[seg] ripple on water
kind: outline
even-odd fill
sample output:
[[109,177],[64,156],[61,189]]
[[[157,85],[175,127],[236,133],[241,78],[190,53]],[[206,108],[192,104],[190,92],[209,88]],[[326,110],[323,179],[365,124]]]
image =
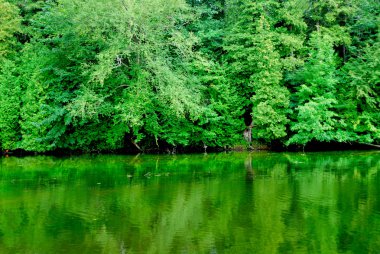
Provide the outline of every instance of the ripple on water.
[[[380,155],[362,153],[359,158],[332,153],[302,155],[292,154],[257,155],[251,156],[247,154],[206,156],[166,157],[162,160],[143,156],[136,162],[123,156],[119,158],[103,156],[102,160],[78,157],[55,166],[44,168],[43,164],[34,165],[29,161],[24,162],[25,172],[4,165],[0,173],[1,203],[0,215],[1,235],[0,253],[12,253],[7,250],[17,250],[21,253],[180,253],[270,253],[280,252],[297,253],[335,253],[339,252],[358,253],[362,250],[368,253],[376,253],[380,248],[380,201],[379,166]],[[133,181],[125,175],[125,168],[134,173]],[[41,171],[47,180],[57,178],[60,182],[41,181]],[[153,172],[149,179],[143,175],[147,172]],[[165,178],[162,172],[174,172]],[[74,168],[70,171],[73,176],[67,175],[67,168]],[[27,184],[16,179],[29,179]],[[292,165],[292,161],[303,162]],[[9,181],[16,178],[15,184]]]

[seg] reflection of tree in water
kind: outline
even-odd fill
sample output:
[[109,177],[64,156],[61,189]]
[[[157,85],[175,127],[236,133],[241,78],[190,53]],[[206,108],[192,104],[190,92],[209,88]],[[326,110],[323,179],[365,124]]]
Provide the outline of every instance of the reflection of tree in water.
[[[287,252],[292,253],[300,251],[300,242],[304,246],[308,245],[310,241],[307,238],[305,234],[304,223],[305,225],[304,210],[302,204],[299,199],[300,195],[300,189],[299,182],[294,180],[294,175],[296,171],[295,167],[289,162],[283,164],[286,165],[286,172],[289,177],[287,181],[287,185],[289,188],[287,207],[282,212],[282,221],[285,227],[288,234],[284,234],[283,242],[279,244],[278,248],[278,252],[281,253]],[[302,250],[306,253],[306,248]]]
[[246,180],[247,182],[251,182],[253,181],[255,176],[254,173],[252,165],[252,156],[253,155],[249,154],[244,163],[244,164],[246,171]]
[[[363,153],[321,154],[241,153],[237,154],[197,155],[121,157],[114,156],[80,157],[63,160],[44,158],[10,158],[0,162],[0,185],[2,205],[0,216],[0,253],[18,253],[37,250],[42,253],[51,253],[56,246],[64,253],[99,253],[180,253],[284,253],[335,253],[339,252],[374,253],[379,249],[380,195],[380,154]],[[31,183],[22,179],[33,179],[32,184],[54,177],[59,180],[59,184],[31,187]],[[150,171],[152,177],[143,176]],[[133,174],[133,184],[128,176]],[[19,238],[24,240],[21,247]]]

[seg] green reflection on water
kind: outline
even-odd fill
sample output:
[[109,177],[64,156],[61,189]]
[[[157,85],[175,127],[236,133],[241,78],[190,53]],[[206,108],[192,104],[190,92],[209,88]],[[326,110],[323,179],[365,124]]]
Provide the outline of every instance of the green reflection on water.
[[375,253],[380,250],[380,152],[370,152],[350,152],[299,154],[285,153],[241,153],[198,155],[158,156],[147,155],[135,156],[86,156],[63,158],[46,157],[0,158],[0,253],[316,253]]

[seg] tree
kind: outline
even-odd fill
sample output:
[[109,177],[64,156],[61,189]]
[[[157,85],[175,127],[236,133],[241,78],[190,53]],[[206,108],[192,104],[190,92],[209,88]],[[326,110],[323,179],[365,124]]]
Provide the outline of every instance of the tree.
[[20,104],[20,88],[17,79],[15,59],[15,56],[17,41],[14,36],[21,28],[20,19],[17,7],[7,2],[0,0],[0,131],[0,148],[5,149],[14,149],[18,147],[18,142],[20,138],[19,131],[19,124],[18,124]]
[[[34,142],[41,142],[41,150],[50,150],[60,148],[95,150],[123,147],[125,140],[136,144],[144,139],[148,143],[162,138],[172,144],[186,144],[190,142],[189,134],[180,137],[181,127],[177,125],[182,121],[193,122],[202,114],[204,106],[201,101],[200,83],[196,78],[188,77],[194,61],[202,61],[202,57],[193,52],[194,36],[183,28],[184,23],[191,21],[192,15],[184,1],[164,1],[160,0],[136,2],[107,0],[69,1],[62,0],[57,4],[47,4],[34,20],[35,35],[29,46],[25,49],[25,54],[31,54],[31,60],[24,64],[31,66],[30,73],[36,73],[41,69],[36,78],[35,86],[24,83],[27,90],[24,97],[23,120],[24,149],[32,149],[38,145]],[[33,55],[36,50],[43,54]],[[36,133],[35,124],[40,129]]]
[[[297,144],[304,145],[311,141],[327,142],[335,140],[339,119],[335,108],[338,102],[336,96],[336,91],[337,77],[336,73],[337,59],[333,49],[332,39],[329,35],[325,35],[319,31],[312,33],[309,43],[310,50],[309,57],[303,68],[298,71],[293,78],[297,87],[297,91],[295,95],[298,104],[295,108],[295,113],[294,120],[291,124],[291,129],[294,133],[286,144]],[[345,141],[346,137],[343,137],[341,141]]]
[[340,99],[345,104],[343,115],[347,123],[347,130],[351,132],[355,141],[369,143],[380,141],[380,128],[379,124],[380,116],[380,90],[379,86],[380,82],[380,46],[379,40],[372,45],[368,45],[363,51],[363,55],[357,58],[351,59],[344,67],[342,71],[342,84],[346,84],[339,89]]
[[21,26],[20,22],[21,20],[19,16],[17,7],[3,0],[0,0],[0,61],[4,59],[8,55],[12,52],[12,47],[14,47],[16,43],[15,36],[14,38],[15,33],[20,32]]
[[267,142],[279,139],[286,136],[286,126],[288,122],[289,93],[282,83],[283,76],[282,71],[283,65],[276,47],[277,33],[273,31],[273,25],[276,17],[272,14],[278,10],[278,4],[274,1],[260,1],[256,2],[244,1],[237,7],[240,11],[240,15],[232,26],[231,30],[226,39],[227,60],[230,78],[238,89],[239,95],[246,99],[244,105],[247,111],[252,113],[253,133],[256,138]]

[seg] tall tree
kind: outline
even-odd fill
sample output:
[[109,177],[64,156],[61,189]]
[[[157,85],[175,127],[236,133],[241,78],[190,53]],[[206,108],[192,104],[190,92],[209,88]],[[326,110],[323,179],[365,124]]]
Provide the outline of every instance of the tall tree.
[[15,38],[15,34],[21,31],[21,17],[20,19],[18,8],[10,3],[0,0],[0,148],[7,149],[14,149],[18,147],[18,142],[20,138],[19,131],[19,126],[18,122],[19,118],[20,102],[20,95],[21,91],[17,80],[16,65],[15,63],[16,59],[17,41]]
[[312,33],[309,43],[310,50],[308,59],[303,68],[298,71],[293,78],[297,87],[296,98],[298,105],[295,109],[295,114],[294,121],[291,125],[291,130],[296,133],[289,139],[288,144],[297,144],[304,145],[311,141],[316,141],[325,142],[332,141],[336,138],[336,134],[338,121],[338,117],[335,109],[337,104],[336,91],[337,77],[336,73],[337,59],[333,47],[333,39],[328,35],[323,34],[319,30]]
[[369,45],[365,48],[362,56],[354,59],[351,59],[343,68],[341,81],[342,85],[339,89],[339,98],[344,104],[344,110],[341,114],[346,119],[347,125],[347,130],[351,132],[355,141],[369,143],[378,143],[380,140],[380,84],[380,42],[379,40],[372,45]]
[[[282,64],[280,55],[276,46],[278,46],[277,39],[278,34],[274,31],[274,26],[279,5],[274,1],[241,1],[237,6],[239,15],[236,21],[232,26],[226,38],[226,45],[227,55],[226,60],[228,67],[230,78],[236,87],[238,92],[245,100],[244,105],[247,113],[251,112],[252,122],[254,126],[253,131],[254,137],[268,142],[285,137],[286,133],[287,118],[289,103],[289,93],[283,85]],[[247,123],[251,124],[249,120]]]

